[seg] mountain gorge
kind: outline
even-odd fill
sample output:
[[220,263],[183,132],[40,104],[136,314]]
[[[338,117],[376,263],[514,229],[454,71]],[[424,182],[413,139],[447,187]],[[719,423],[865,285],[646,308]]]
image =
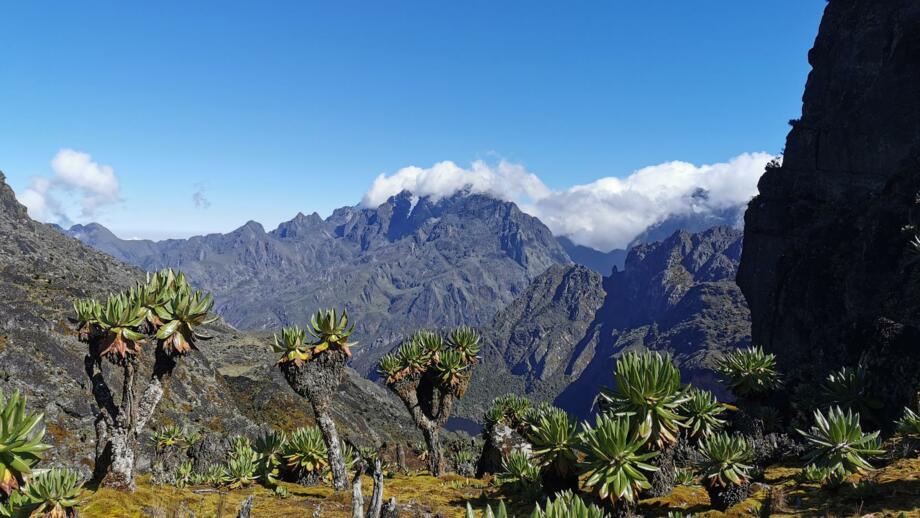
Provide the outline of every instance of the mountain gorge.
[[628,254],[624,269],[605,277],[581,265],[555,265],[535,280],[525,294],[497,314],[484,335],[484,362],[491,368],[477,370],[463,412],[472,419],[481,414],[496,389],[528,395],[535,400],[547,400],[585,417],[599,386],[611,386],[615,357],[624,350],[645,348],[672,353],[688,381],[724,393],[714,379],[711,368],[714,357],[721,351],[750,344],[749,312],[734,280],[741,252],[741,231],[721,226],[694,235],[680,230],[661,242],[634,247]]

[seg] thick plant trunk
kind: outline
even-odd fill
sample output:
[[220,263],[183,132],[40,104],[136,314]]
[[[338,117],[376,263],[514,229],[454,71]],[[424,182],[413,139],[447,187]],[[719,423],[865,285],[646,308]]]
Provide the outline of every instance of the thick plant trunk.
[[378,457],[374,462],[373,483],[373,490],[370,505],[367,512],[366,518],[380,518],[383,501],[383,489],[384,485],[383,478],[382,465],[381,461]]
[[381,518],[398,518],[399,512],[398,513],[397,501],[395,497],[391,497],[383,509],[381,514]]
[[129,358],[122,364],[123,376],[121,399],[117,405],[102,374],[102,361],[97,355],[87,355],[84,364],[87,376],[91,380],[93,397],[100,410],[95,422],[96,440],[93,479],[104,486],[133,491],[135,487],[135,465],[138,434],[142,432],[163,395],[165,383],[176,364],[169,355],[158,350],[152,376],[140,399],[136,399],[137,358]]
[[333,479],[333,486],[338,491],[347,491],[349,483],[338,433],[334,421],[331,416],[331,401],[345,373],[346,356],[340,351],[329,350],[299,366],[289,361],[280,365],[286,380],[293,390],[310,401],[319,427],[323,435],[328,454],[328,459]]
[[361,483],[361,475],[364,469],[364,466],[362,462],[357,462],[356,469],[352,483],[352,518],[364,518],[364,504]]
[[397,467],[400,473],[404,474],[408,473],[408,470],[406,462],[405,448],[402,442],[398,442],[396,446],[396,453]]
[[443,455],[440,440],[439,427],[435,426],[429,426],[422,429],[424,438],[426,442],[429,451],[428,462],[428,468],[431,475],[437,477],[441,476],[443,469]]
[[124,490],[133,491],[135,487],[134,476],[135,454],[135,441],[133,433],[129,430],[117,426],[107,431],[107,440],[102,452],[102,458],[96,461],[96,471],[97,478],[103,486]]
[[669,445],[661,451],[655,460],[659,469],[651,475],[650,480],[651,487],[646,492],[648,496],[659,497],[670,494],[674,489],[677,471],[675,460],[676,445]]
[[327,446],[329,464],[332,475],[334,488],[338,491],[343,491],[348,489],[348,482],[343,454],[341,449],[341,445],[335,424],[329,413],[328,407],[320,409],[314,405],[316,412],[317,423],[322,433]]

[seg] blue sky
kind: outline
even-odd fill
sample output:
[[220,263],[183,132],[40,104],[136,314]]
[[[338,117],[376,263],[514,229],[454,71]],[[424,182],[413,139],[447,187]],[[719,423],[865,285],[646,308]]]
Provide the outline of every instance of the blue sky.
[[[607,177],[625,177],[643,167],[679,159],[696,165],[725,162],[745,152],[780,153],[790,119],[800,116],[802,91],[808,71],[807,52],[813,42],[826,0],[605,2],[427,1],[421,2],[81,2],[77,3],[15,2],[5,6],[0,31],[0,166],[20,198],[37,176],[52,180],[55,195],[69,221],[99,220],[124,237],[183,236],[206,231],[227,231],[253,218],[271,228],[300,211],[327,214],[335,207],[359,203],[376,177],[412,165],[426,168],[448,160],[467,170],[476,159],[497,166],[503,160],[535,173],[550,191],[561,191]],[[56,181],[52,160],[64,148],[86,153],[88,163],[109,167],[118,184],[114,203],[96,197],[85,211],[75,209],[82,187]]]

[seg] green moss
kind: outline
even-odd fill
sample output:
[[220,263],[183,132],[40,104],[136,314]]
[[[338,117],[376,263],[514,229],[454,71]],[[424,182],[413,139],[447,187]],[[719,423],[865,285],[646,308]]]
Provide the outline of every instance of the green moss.
[[[766,471],[764,481],[748,499],[723,513],[709,509],[708,495],[702,486],[678,486],[666,497],[642,500],[639,512],[652,516],[664,515],[671,511],[703,517],[729,517],[758,516],[762,508],[771,498],[771,490],[784,496],[782,504],[772,510],[771,516],[850,516],[857,512],[882,516],[920,516],[920,459],[909,459],[896,462],[870,475],[872,482],[856,488],[849,484],[834,492],[811,485],[800,485],[793,480],[800,467],[796,464],[775,465]],[[140,478],[136,492],[128,494],[105,488],[86,492],[81,517],[147,517],[151,510],[160,509],[171,515],[182,509],[190,510],[198,516],[235,516],[239,506],[248,495],[254,496],[253,514],[257,516],[298,517],[314,515],[335,518],[350,518],[351,492],[334,493],[328,486],[305,487],[294,484],[284,484],[291,496],[285,499],[277,498],[270,490],[259,486],[233,491],[218,491],[203,487],[180,489],[169,486],[152,486],[146,476]],[[385,498],[395,497],[401,505],[411,504],[413,509],[447,517],[463,518],[466,502],[481,510],[488,504],[495,505],[503,496],[490,486],[489,479],[466,478],[453,475],[437,478],[426,475],[397,476],[385,480]],[[514,516],[528,516],[534,507],[532,503],[507,502]],[[365,476],[363,486],[366,501],[371,494],[372,481]],[[860,477],[854,477],[852,482],[860,482]]]

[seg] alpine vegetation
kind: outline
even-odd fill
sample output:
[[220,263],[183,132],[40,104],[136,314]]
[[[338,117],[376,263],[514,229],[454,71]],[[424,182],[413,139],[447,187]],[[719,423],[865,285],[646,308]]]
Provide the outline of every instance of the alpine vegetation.
[[[197,341],[209,338],[199,332],[198,328],[217,319],[209,314],[213,306],[212,296],[190,288],[183,274],[168,269],[147,276],[146,281],[125,292],[111,295],[103,302],[90,299],[76,300],[73,304],[77,334],[88,346],[84,367],[98,411],[96,418],[96,457],[94,478],[103,485],[133,490],[135,483],[135,460],[138,437],[154,414],[178,361],[195,348]],[[107,380],[104,365],[121,373],[121,396],[117,400]],[[136,379],[142,363],[152,363],[151,374],[143,391],[138,397]],[[145,346],[153,341],[153,354],[146,352]]]
[[433,331],[419,331],[403,343],[396,352],[385,355],[380,361],[379,369],[388,387],[402,400],[425,439],[428,450],[428,467],[431,474],[438,477],[442,472],[444,461],[440,438],[440,430],[451,414],[455,402],[464,395],[470,383],[472,366],[479,362],[480,338],[477,332],[467,327],[458,327],[445,338]]
[[281,354],[278,364],[288,383],[299,395],[308,399],[313,408],[326,448],[335,490],[346,491],[349,486],[339,435],[331,413],[332,399],[344,376],[346,363],[351,356],[350,347],[356,346],[356,342],[348,342],[354,327],[344,309],[341,313],[334,309],[317,311],[313,317],[307,330],[296,327],[285,328],[274,337],[274,351]]

